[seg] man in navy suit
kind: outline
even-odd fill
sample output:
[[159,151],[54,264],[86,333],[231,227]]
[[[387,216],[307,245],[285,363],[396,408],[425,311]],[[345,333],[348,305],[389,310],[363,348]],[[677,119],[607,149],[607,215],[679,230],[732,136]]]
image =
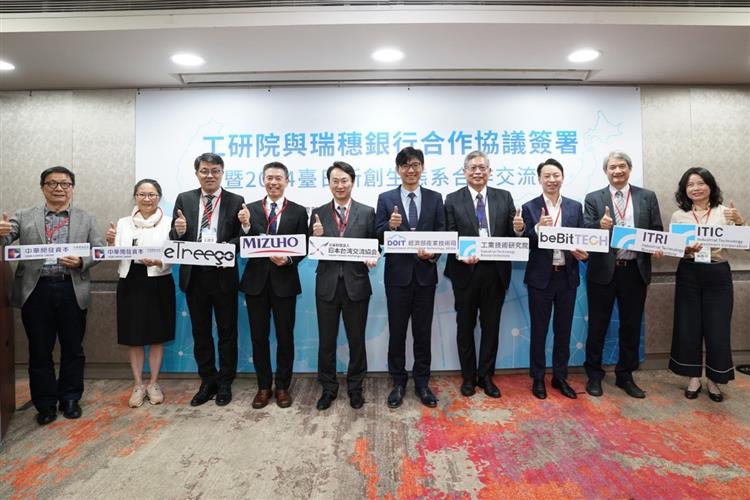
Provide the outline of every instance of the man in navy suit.
[[[291,407],[292,399],[289,393],[294,359],[294,331],[297,295],[301,294],[301,288],[297,265],[305,257],[273,256],[274,257],[248,259],[238,288],[245,293],[253,351],[253,358],[258,384],[258,389],[251,406],[256,409],[265,408],[273,394],[279,407]],[[267,195],[262,199],[243,207],[238,216],[243,228],[249,227],[248,236],[283,234],[306,234],[308,217],[304,207],[289,200],[284,194],[289,181],[288,167],[279,162],[270,162],[263,167],[263,182]],[[270,391],[273,380],[269,340],[271,314],[273,314],[277,344],[277,366],[275,382],[275,392]]]
[[552,386],[568,398],[576,399],[576,393],[567,382],[570,337],[577,289],[580,281],[578,261],[588,258],[587,252],[580,250],[569,251],[538,248],[537,227],[542,226],[565,227],[584,227],[581,203],[559,195],[564,178],[563,165],[551,158],[538,165],[537,172],[543,194],[522,205],[522,214],[525,224],[525,236],[529,238],[530,250],[524,281],[527,285],[531,328],[530,351],[530,375],[533,379],[532,392],[539,400],[547,397],[544,379],[546,363],[545,350],[548,327],[554,304],[553,329],[554,333]]
[[[215,403],[220,406],[227,405],[232,400],[231,386],[236,374],[238,352],[237,343],[238,272],[236,267],[221,267],[180,265],[179,276],[180,289],[185,293],[191,319],[194,344],[194,354],[201,380],[201,386],[190,402],[191,406],[202,405],[215,396]],[[244,203],[243,197],[222,189],[221,185],[224,169],[224,163],[221,157],[212,153],[204,153],[195,159],[193,167],[201,188],[179,194],[175,203],[170,236],[172,240],[238,244],[242,228],[238,215]],[[212,331],[212,315],[217,319],[219,368],[217,372]]]
[[[619,316],[619,359],[615,369],[617,386],[623,389],[631,397],[644,399],[645,393],[635,384],[632,373],[639,367],[639,354],[640,332],[648,285],[651,277],[651,254],[611,248],[609,253],[592,253],[587,270],[587,279],[589,319],[585,367],[588,377],[586,391],[593,396],[601,396],[603,392],[601,382],[605,374],[602,365],[603,346],[614,303],[617,298]],[[584,223],[586,227],[606,229],[611,230],[614,224],[651,230],[662,231],[663,227],[657,198],[654,192],[630,185],[629,180],[632,169],[632,159],[622,151],[613,151],[604,159],[603,170],[609,181],[608,187],[587,194],[585,200]],[[654,258],[660,258],[663,254],[655,253]]]
[[[389,331],[388,366],[394,386],[386,402],[391,409],[402,405],[407,378],[405,348],[407,328],[411,317],[414,358],[413,374],[416,394],[424,406],[437,407],[437,400],[429,387],[431,356],[431,332],[437,276],[436,262],[439,256],[421,249],[417,254],[386,254],[384,278],[388,312]],[[442,197],[439,193],[419,186],[424,166],[424,156],[421,150],[408,147],[401,150],[396,157],[396,168],[403,185],[379,195],[375,223],[378,238],[382,241],[384,231],[445,231],[445,215]]]
[[[318,380],[322,387],[322,393],[316,405],[318,410],[327,410],[338,395],[338,384],[336,373],[336,348],[340,321],[342,316],[349,346],[350,359],[347,371],[347,390],[352,408],[359,409],[364,405],[363,382],[367,369],[365,333],[369,302],[372,292],[368,271],[378,263],[374,259],[362,262],[329,260],[319,260],[316,270],[316,303],[319,337],[318,364]],[[375,212],[373,208],[352,200],[352,191],[356,175],[353,167],[346,162],[336,161],[326,171],[333,199],[328,203],[314,209],[311,216],[309,232],[312,236],[360,238],[375,238]]]
[[[444,274],[452,281],[455,300],[458,351],[463,381],[460,393],[468,398],[474,394],[476,385],[482,388],[488,397],[499,398],[501,394],[493,379],[499,340],[500,317],[506,290],[510,284],[511,262],[493,261],[481,261],[475,256],[460,260],[453,254],[449,254]],[[512,237],[523,235],[524,225],[520,208],[516,211],[511,194],[507,191],[486,186],[492,171],[486,154],[480,151],[473,151],[464,159],[464,175],[468,185],[448,195],[445,200],[446,230],[458,232],[458,236]],[[477,361],[474,337],[477,314],[479,312],[481,331],[479,357]]]

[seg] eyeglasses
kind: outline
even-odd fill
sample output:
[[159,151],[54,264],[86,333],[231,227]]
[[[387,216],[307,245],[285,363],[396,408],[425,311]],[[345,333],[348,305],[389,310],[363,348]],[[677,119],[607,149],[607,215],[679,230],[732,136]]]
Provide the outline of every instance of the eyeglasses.
[[472,165],[474,166],[469,166],[464,168],[465,171],[472,172],[478,171],[479,172],[486,172],[489,168],[488,166],[484,165]]
[[156,193],[137,193],[135,196],[139,199],[143,200],[146,199],[156,199],[160,196]]
[[206,177],[210,174],[214,177],[218,177],[222,175],[224,170],[220,169],[202,169],[197,172],[201,175],[201,176]]
[[422,163],[418,161],[415,161],[400,165],[399,164],[398,168],[405,171],[410,170],[408,169],[418,170],[422,167]]
[[73,183],[66,181],[61,182],[53,181],[46,181],[48,182],[44,182],[44,186],[48,187],[49,189],[54,190],[59,186],[60,187],[64,190],[66,190],[72,187]]

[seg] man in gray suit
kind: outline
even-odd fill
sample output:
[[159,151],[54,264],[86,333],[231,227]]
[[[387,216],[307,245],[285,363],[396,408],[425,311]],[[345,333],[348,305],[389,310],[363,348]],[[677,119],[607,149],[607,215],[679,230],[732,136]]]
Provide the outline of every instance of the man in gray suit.
[[[615,369],[617,386],[623,389],[631,397],[644,399],[645,393],[634,382],[632,373],[639,367],[640,330],[647,290],[651,275],[651,254],[611,248],[608,253],[590,253],[587,275],[589,326],[586,348],[585,368],[588,376],[586,391],[593,396],[602,396],[601,382],[605,374],[602,365],[603,347],[615,299],[617,299],[619,318],[619,358]],[[584,222],[585,227],[611,230],[614,224],[659,231],[663,229],[656,193],[628,184],[633,162],[628,155],[620,151],[613,151],[604,159],[603,170],[609,181],[609,186],[588,194],[585,199]],[[662,254],[655,254],[656,259]]]
[[[320,260],[316,272],[316,305],[319,331],[318,380],[324,390],[317,404],[318,410],[326,410],[337,397],[338,383],[336,376],[336,350],[340,319],[342,315],[350,352],[350,359],[347,372],[347,387],[351,408],[358,409],[364,405],[362,385],[367,369],[365,342],[365,331],[369,301],[372,291],[367,269],[376,266],[376,261],[355,262]],[[326,171],[333,200],[313,210],[311,219],[310,232],[312,236],[363,238],[376,238],[374,225],[375,213],[373,208],[354,201],[351,196],[355,178],[355,172],[352,166],[342,161],[337,161]]]
[[[38,411],[37,422],[41,425],[49,424],[57,418],[57,404],[66,418],[75,419],[81,416],[79,401],[82,396],[85,358],[82,345],[90,294],[89,268],[96,263],[89,257],[64,256],[56,259],[19,261],[13,286],[13,303],[20,308],[29,346],[29,377],[32,402]],[[104,237],[93,214],[70,205],[75,185],[75,176],[69,169],[57,165],[41,172],[40,185],[46,200],[45,205],[17,211],[10,220],[5,212],[0,223],[0,245],[7,245],[16,240],[22,245],[89,243],[93,246],[105,246]],[[56,378],[52,351],[59,338],[61,355],[59,377]]]

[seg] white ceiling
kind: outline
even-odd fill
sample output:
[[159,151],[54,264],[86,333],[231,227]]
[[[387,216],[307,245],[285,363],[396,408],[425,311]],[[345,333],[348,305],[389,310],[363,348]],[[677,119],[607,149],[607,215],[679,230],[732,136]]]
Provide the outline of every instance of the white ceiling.
[[[397,78],[413,81],[427,77],[443,79],[502,78],[502,70],[587,70],[585,82],[600,84],[750,84],[750,9],[543,8],[479,7],[403,7],[363,8],[241,9],[36,15],[0,15],[0,59],[11,61],[18,68],[12,72],[0,72],[0,90],[166,87],[183,86],[179,68],[170,61],[170,55],[181,50],[199,53],[206,61],[195,73],[282,72],[286,75],[263,74],[253,78],[265,81],[279,79],[319,80],[320,75],[307,72],[336,72],[327,79],[339,81],[368,77],[373,80]],[[407,54],[403,61],[390,65],[373,62],[368,54],[382,45],[397,46]],[[599,60],[581,66],[567,62],[567,53],[582,47],[594,47],[604,52]]]

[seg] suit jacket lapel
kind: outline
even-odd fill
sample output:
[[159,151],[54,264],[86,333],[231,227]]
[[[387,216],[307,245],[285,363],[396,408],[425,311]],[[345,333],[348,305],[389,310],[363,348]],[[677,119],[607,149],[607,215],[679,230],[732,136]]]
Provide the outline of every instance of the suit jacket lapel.
[[640,223],[641,208],[642,202],[641,204],[640,190],[639,190],[631,185],[630,187],[631,199],[631,204],[633,212],[633,221],[635,227],[643,227]]
[[463,199],[462,200],[462,204],[464,208],[466,217],[471,222],[474,234],[479,235],[479,225],[478,220],[476,216],[476,211],[474,205],[474,201],[468,187],[465,187],[461,195]]
[[401,188],[399,185],[393,192],[393,201],[396,207],[398,205],[399,212],[402,216],[402,226],[409,228],[408,211],[406,207],[403,204],[401,196]]
[[352,200],[349,211],[349,214],[347,218],[347,223],[344,232],[344,236],[349,236],[350,228],[354,225],[359,214],[359,210],[358,203]]
[[45,224],[45,207],[39,207],[34,217],[35,225],[39,233],[40,240],[43,244],[47,242]]
[[503,234],[503,227],[498,225],[504,222],[504,216],[501,222],[501,208],[498,196],[490,196],[490,189],[488,186],[487,191],[487,198],[489,217],[492,224],[492,230],[489,236],[494,236],[498,234]]

